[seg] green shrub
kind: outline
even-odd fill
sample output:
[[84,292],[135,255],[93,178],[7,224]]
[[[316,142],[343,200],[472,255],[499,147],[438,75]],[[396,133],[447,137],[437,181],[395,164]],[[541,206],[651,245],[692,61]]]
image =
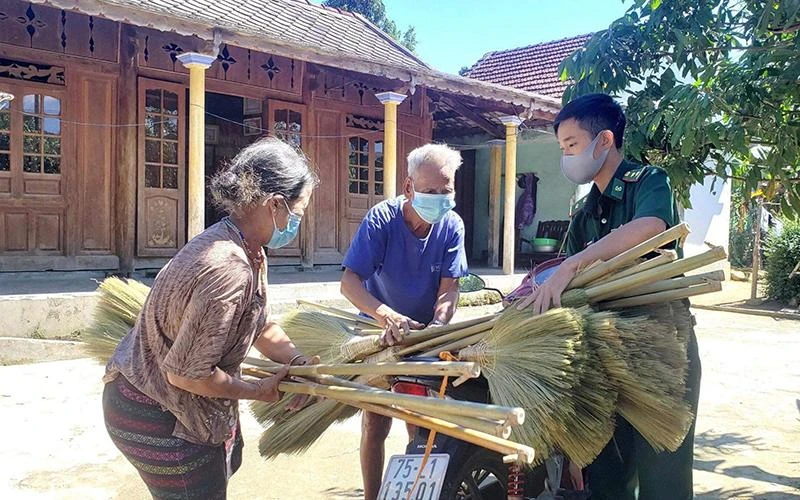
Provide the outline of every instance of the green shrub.
[[791,280],[789,275],[800,260],[800,220],[785,220],[783,230],[780,235],[772,234],[767,238],[766,247],[766,268],[767,274],[766,293],[769,298],[785,302],[800,301],[800,276],[795,275]]
[[746,268],[752,266],[752,259],[754,239],[753,222],[755,212],[754,208],[746,211],[744,218],[738,210],[731,210],[730,228],[729,237],[729,260],[732,266],[736,268]]

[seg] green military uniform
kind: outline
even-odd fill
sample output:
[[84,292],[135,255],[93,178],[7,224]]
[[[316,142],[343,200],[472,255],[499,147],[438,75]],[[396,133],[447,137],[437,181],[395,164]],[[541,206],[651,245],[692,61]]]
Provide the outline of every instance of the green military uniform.
[[[614,438],[587,469],[587,487],[592,493],[592,500],[625,500],[638,498],[642,500],[679,500],[693,498],[692,469],[694,421],[680,449],[675,452],[656,453],[639,433],[623,417],[618,417]],[[594,184],[589,194],[573,206],[573,218],[567,237],[567,255],[574,255],[628,222],[643,217],[659,217],[670,227],[679,223],[677,209],[667,175],[659,168],[623,161],[603,193]],[[687,353],[689,359],[686,398],[695,414],[698,405],[701,368],[688,300],[673,302],[670,306],[680,335],[688,340]]]

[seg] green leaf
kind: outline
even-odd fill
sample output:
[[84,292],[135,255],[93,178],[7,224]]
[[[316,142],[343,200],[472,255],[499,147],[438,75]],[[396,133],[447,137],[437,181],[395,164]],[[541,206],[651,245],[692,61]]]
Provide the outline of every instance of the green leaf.
[[662,3],[662,0],[651,0],[650,3],[650,7],[652,11],[654,11],[659,8]]
[[660,86],[661,90],[665,93],[675,87],[676,79],[673,70],[669,67],[661,76]]

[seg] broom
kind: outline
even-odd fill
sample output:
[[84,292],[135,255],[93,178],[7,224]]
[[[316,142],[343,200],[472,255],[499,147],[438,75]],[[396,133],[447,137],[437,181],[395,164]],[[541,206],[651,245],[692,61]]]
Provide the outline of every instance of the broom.
[[687,223],[681,223],[663,232],[608,260],[589,267],[576,275],[566,289],[580,288],[584,287],[588,284],[624,267],[634,262],[639,258],[655,251],[661,247],[673,241],[684,239],[690,233]]
[[512,429],[512,440],[529,444],[539,451],[536,459],[543,459],[558,448],[578,464],[586,465],[600,452],[613,433],[613,412],[616,395],[597,360],[589,353],[585,344],[582,319],[577,311],[570,309],[554,309],[540,316],[531,316],[529,312],[508,308],[501,315],[493,329],[475,346],[461,349],[459,359],[479,362],[488,381],[493,400],[499,405],[514,400],[526,410],[527,418],[521,427]]
[[98,285],[98,299],[93,314],[93,321],[81,335],[82,340],[86,345],[86,349],[95,359],[104,364],[110,359],[120,341],[134,325],[150,289],[147,285],[131,279],[125,280],[115,277],[108,277]]
[[580,307],[585,305],[615,298],[633,288],[644,286],[658,281],[675,277],[726,258],[726,253],[723,247],[715,247],[705,252],[691,257],[681,259],[640,272],[582,289],[574,288],[563,293],[561,297],[561,304],[566,307]]
[[685,344],[678,339],[675,328],[671,323],[671,313],[656,313],[658,318],[649,318],[644,311],[632,309],[623,315],[607,312],[594,313],[585,317],[591,345],[602,361],[610,378],[618,389],[617,411],[642,434],[656,451],[676,450],[681,444],[692,421],[692,415],[688,406],[683,400],[687,363]]

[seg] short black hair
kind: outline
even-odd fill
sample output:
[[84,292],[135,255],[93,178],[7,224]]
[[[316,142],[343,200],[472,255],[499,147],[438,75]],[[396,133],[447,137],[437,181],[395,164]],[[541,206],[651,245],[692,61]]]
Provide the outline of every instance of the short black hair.
[[618,149],[622,148],[626,118],[622,107],[609,94],[595,93],[579,97],[571,101],[563,107],[556,117],[553,124],[556,134],[561,123],[570,119],[575,119],[580,127],[585,130],[594,138],[603,130],[609,130],[614,134],[615,144]]

